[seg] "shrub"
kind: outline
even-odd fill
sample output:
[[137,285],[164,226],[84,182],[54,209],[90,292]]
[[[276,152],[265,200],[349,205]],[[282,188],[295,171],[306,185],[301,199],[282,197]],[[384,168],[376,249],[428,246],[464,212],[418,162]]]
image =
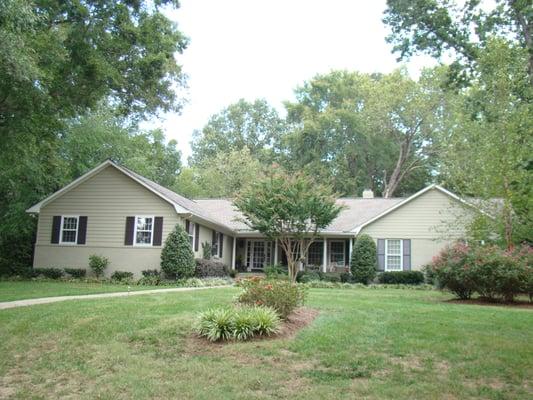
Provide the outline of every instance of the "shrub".
[[321,280],[328,282],[332,282],[337,283],[341,282],[341,277],[339,273],[332,272],[330,273],[319,273],[319,278],[320,276]]
[[93,254],[89,256],[89,266],[95,275],[96,277],[100,277],[103,273],[105,269],[109,266],[109,261],[106,257]]
[[234,278],[236,278],[238,272],[236,271],[238,270],[232,269],[228,269],[228,273],[229,277]]
[[288,281],[280,280],[264,280],[258,277],[254,277],[239,281],[239,286],[243,288],[243,292],[239,295],[238,300],[240,303],[250,305],[262,305],[272,307],[279,314],[281,318],[286,319],[295,308],[304,303],[306,295],[306,288],[300,285],[296,285]]
[[127,271],[115,271],[111,276],[111,280],[118,281],[131,281],[133,278],[134,273]]
[[350,283],[354,281],[352,276],[351,274],[347,272],[344,272],[340,274],[340,281],[343,283]]
[[177,224],[175,228],[167,237],[161,253],[161,269],[168,278],[175,279],[181,279],[191,277],[194,275],[195,269],[195,264],[194,255],[190,245],[189,238],[187,234],[181,225]]
[[421,269],[424,275],[425,283],[432,285],[436,285],[438,284],[435,273],[433,269],[431,264],[427,264],[429,265],[424,265]]
[[267,278],[270,279],[278,279],[282,278],[282,279],[288,276],[288,270],[282,266],[277,264],[275,265],[270,265],[266,267],[265,266],[264,272]]
[[86,276],[86,269],[78,268],[64,268],[64,271],[73,278],[77,278],[78,279],[82,278]]
[[271,335],[279,332],[280,320],[275,310],[271,308],[263,306],[245,306],[237,308],[225,308],[211,309],[201,313],[198,318],[196,326],[196,330],[200,336],[206,337],[209,341],[214,341],[235,339],[243,341],[258,335]]
[[205,260],[210,260],[212,257],[212,245],[208,242],[207,241],[202,243],[202,258]]
[[378,279],[379,283],[388,284],[409,284],[413,285],[420,284],[424,283],[424,274],[420,271],[396,271],[392,272],[384,272],[378,275]]
[[35,267],[34,272],[37,276],[41,275],[47,278],[52,279],[57,279],[61,278],[64,274],[63,270],[59,268],[36,268]]
[[222,262],[214,260],[204,259],[195,259],[195,269],[194,276],[199,278],[210,277],[223,277],[228,276],[228,272],[229,268]]
[[353,281],[365,284],[369,284],[376,277],[377,261],[377,252],[375,242],[370,236],[364,234],[357,237],[353,248],[350,266],[353,278]]
[[189,278],[185,279],[181,279],[176,281],[176,285],[180,287],[201,287],[222,286],[229,285],[233,283],[230,279],[218,278],[207,278],[202,279],[198,278]]
[[298,271],[296,278],[296,281],[300,283],[306,283],[315,280],[321,280],[321,276],[319,272],[307,271]]
[[157,277],[159,278],[161,274],[159,270],[155,269],[148,269],[146,270],[142,270],[141,273],[143,277]]

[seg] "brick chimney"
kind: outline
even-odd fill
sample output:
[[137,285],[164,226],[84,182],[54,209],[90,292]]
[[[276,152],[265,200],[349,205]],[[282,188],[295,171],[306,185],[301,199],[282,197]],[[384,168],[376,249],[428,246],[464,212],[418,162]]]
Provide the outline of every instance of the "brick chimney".
[[365,189],[363,192],[362,197],[365,199],[369,199],[374,198],[374,194],[372,190],[370,189]]

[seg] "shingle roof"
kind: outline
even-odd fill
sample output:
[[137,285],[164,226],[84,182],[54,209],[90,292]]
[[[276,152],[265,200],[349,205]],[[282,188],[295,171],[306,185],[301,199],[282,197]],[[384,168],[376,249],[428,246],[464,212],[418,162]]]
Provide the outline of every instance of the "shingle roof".
[[[330,232],[347,232],[359,225],[382,213],[384,211],[402,201],[402,198],[394,198],[390,199],[376,198],[369,199],[363,198],[339,198],[336,203],[345,206],[338,217],[324,230]],[[242,218],[242,214],[234,207],[230,199],[196,199],[195,203],[199,206],[214,219],[234,230],[249,230],[249,227],[237,219]]]

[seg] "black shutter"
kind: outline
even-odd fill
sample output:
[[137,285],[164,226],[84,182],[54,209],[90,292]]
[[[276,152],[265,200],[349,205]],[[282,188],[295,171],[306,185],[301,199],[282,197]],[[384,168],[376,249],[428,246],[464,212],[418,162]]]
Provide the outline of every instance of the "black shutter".
[[160,246],[162,243],[162,237],[163,221],[163,217],[155,217],[154,222],[154,226],[153,241],[152,245],[155,246]]
[[219,243],[220,248],[219,252],[220,254],[220,258],[224,257],[223,256],[223,246],[224,236],[221,232],[219,235],[220,241],[220,245]]
[[61,221],[61,216],[53,216],[52,230],[51,239],[51,243],[54,244],[58,244],[59,242],[60,237]]
[[344,261],[345,266],[349,265],[350,264],[349,255],[349,239],[348,239],[346,240],[345,241],[345,263]]
[[185,222],[185,229],[187,233],[188,235],[190,231],[190,221],[186,219]]
[[378,271],[384,271],[385,267],[385,240],[383,239],[378,239],[377,242],[377,249],[378,267]]
[[129,216],[127,217],[126,217],[125,238],[124,244],[127,245],[133,245],[133,242],[135,218],[134,216]]
[[194,251],[197,252],[199,248],[199,236],[200,226],[197,222],[195,225],[195,230],[194,247]]
[[411,270],[411,240],[409,239],[404,239],[402,240],[403,250],[403,271],[407,271]]
[[87,216],[80,216],[78,222],[77,244],[85,244],[86,242],[87,221],[88,220]]

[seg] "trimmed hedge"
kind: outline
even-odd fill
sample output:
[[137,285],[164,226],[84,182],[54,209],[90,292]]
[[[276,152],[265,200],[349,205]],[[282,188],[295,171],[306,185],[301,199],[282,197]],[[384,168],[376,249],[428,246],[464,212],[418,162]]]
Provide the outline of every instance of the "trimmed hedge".
[[424,283],[425,280],[424,275],[421,271],[392,271],[390,272],[383,272],[378,275],[378,282],[384,284],[395,284],[416,285]]
[[41,275],[47,278],[52,279],[58,279],[64,276],[64,272],[62,269],[58,268],[34,268],[34,275],[38,276]]
[[195,259],[195,271],[194,276],[199,278],[212,277],[225,277],[229,275],[228,271],[229,269],[223,262],[210,259]]
[[76,268],[64,268],[64,271],[73,278],[78,278],[76,279],[84,278],[86,275],[86,269]]
[[115,271],[111,276],[111,280],[118,281],[132,281],[133,279],[134,274],[132,272],[126,271]]
[[350,265],[353,281],[359,283],[368,284],[373,281],[376,275],[377,265],[377,251],[375,241],[368,235],[364,234],[357,237],[353,250]]
[[161,269],[168,279],[182,279],[194,276],[195,270],[195,266],[194,255],[190,244],[188,235],[180,224],[177,224],[172,232],[167,237],[163,248],[161,252]]

